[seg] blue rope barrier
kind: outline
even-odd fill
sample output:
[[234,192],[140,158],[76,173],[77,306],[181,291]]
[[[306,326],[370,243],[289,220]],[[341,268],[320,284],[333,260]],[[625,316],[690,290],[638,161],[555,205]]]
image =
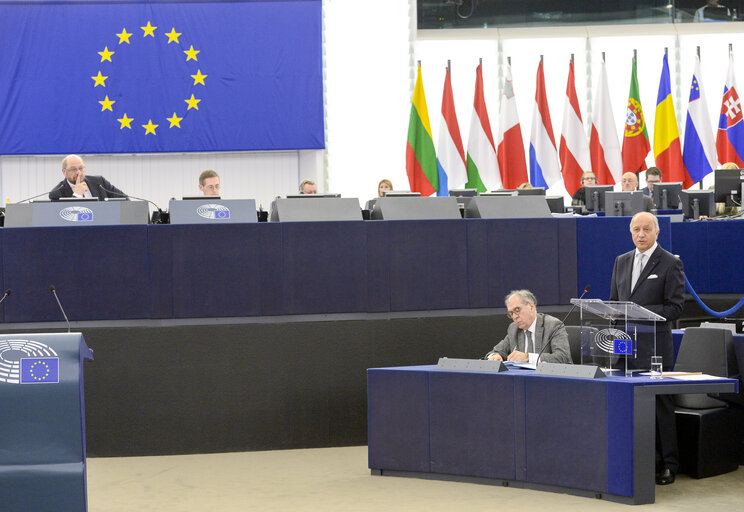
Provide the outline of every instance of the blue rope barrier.
[[692,295],[695,300],[706,313],[715,317],[720,318],[725,317],[732,314],[744,305],[744,297],[741,298],[738,303],[728,310],[721,312],[717,312],[711,309],[706,305],[702,301],[697,294],[690,283],[686,275],[685,274],[685,279],[686,287],[687,291]]

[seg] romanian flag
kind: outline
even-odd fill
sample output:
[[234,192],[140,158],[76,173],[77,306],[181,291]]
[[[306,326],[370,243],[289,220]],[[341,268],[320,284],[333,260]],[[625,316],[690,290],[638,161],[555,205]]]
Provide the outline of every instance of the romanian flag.
[[439,188],[438,171],[438,166],[425,97],[422,78],[421,67],[419,64],[413,97],[409,123],[406,153],[406,170],[408,177],[411,191],[420,192],[422,196],[429,196],[435,193]]
[[640,100],[639,87],[637,78],[636,61],[635,56],[632,61],[632,70],[623,143],[622,148],[623,172],[635,172],[646,169],[645,159],[650,150],[650,144],[646,125]]
[[663,63],[657,99],[654,130],[654,152],[656,165],[662,172],[662,179],[666,182],[683,182],[685,188],[689,188],[693,183],[683,161],[678,129],[671,92],[670,76],[667,53],[663,58]]

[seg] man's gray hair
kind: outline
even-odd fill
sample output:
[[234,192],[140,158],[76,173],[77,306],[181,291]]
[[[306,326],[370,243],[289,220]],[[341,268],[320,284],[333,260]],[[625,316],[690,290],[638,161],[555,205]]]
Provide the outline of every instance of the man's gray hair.
[[632,229],[632,225],[637,216],[644,214],[647,214],[652,216],[655,224],[656,231],[659,232],[660,230],[659,222],[657,217],[651,213],[649,212],[637,212],[632,218],[628,229]]
[[511,297],[515,295],[518,296],[522,303],[531,303],[537,306],[537,301],[535,295],[530,291],[526,289],[522,289],[518,290],[512,290],[505,298],[505,305]]

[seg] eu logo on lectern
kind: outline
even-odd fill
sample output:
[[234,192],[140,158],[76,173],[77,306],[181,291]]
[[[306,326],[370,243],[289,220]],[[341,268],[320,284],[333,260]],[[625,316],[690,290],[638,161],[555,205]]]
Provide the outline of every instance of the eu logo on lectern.
[[59,383],[59,358],[55,357],[47,357],[43,358],[21,358],[21,384],[30,384]]

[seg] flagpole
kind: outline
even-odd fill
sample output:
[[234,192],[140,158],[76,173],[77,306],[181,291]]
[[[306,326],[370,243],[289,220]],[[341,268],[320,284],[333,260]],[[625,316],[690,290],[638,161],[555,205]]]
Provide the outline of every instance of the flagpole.
[[[696,49],[698,60],[700,60],[701,48],[700,46],[697,46]],[[702,190],[703,188],[703,180],[702,178],[699,182],[699,189]]]

